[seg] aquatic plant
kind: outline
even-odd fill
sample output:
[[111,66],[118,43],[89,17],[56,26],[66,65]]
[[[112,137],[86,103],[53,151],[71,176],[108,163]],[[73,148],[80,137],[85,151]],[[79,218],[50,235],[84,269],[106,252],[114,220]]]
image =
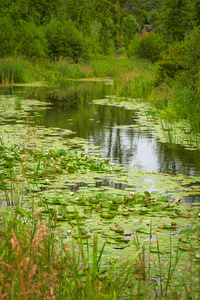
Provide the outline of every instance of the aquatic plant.
[[33,76],[31,69],[31,63],[21,57],[16,58],[9,58],[1,59],[0,62],[0,82],[3,83],[24,83],[29,82],[32,80]]
[[[1,124],[0,179],[1,200],[4,205],[1,209],[0,262],[1,297],[24,299],[41,299],[41,295],[54,299],[64,298],[69,299],[123,299],[146,299],[184,297],[190,296],[197,299],[199,291],[199,227],[198,223],[199,203],[190,205],[179,202],[182,196],[199,192],[195,184],[199,177],[171,176],[164,174],[149,174],[134,169],[128,173],[120,166],[110,164],[109,159],[103,158],[98,148],[90,146],[86,140],[69,136],[72,131],[55,128],[48,128],[31,123],[30,110],[33,116],[49,104],[32,99],[22,101],[23,111],[16,109],[15,98],[4,96],[0,105],[8,104],[2,109],[1,117],[5,124]],[[137,107],[144,113],[141,118],[141,127],[145,125],[147,117],[144,112],[144,103],[137,100],[127,102],[116,96],[118,104]],[[148,193],[149,186],[144,179],[153,178],[158,192]],[[16,117],[16,125],[4,122],[12,116]],[[100,102],[113,105],[114,97],[110,97]],[[157,111],[153,117],[153,123],[157,126]],[[117,188],[117,184],[123,184],[123,190]],[[176,196],[170,200],[168,194]]]

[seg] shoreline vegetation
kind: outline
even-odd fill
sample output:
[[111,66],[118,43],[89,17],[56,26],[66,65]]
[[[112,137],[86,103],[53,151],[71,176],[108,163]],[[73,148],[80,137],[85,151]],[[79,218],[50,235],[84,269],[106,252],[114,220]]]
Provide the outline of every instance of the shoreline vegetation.
[[[45,103],[5,95],[0,98],[0,198],[2,202],[0,209],[0,298],[4,300],[55,299],[108,299],[112,300],[123,299],[200,299],[200,210],[199,203],[188,204],[182,203],[176,197],[179,190],[174,187],[178,184],[182,193],[191,190],[199,196],[199,177],[169,176],[157,174],[166,185],[164,190],[176,193],[174,200],[169,200],[165,195],[144,190],[140,193],[131,190],[138,178],[145,175],[134,171],[130,176],[121,166],[113,166],[94,149],[88,156],[83,151],[89,147],[86,141],[69,137],[70,132],[37,126],[29,121],[29,112],[37,114]],[[92,0],[0,0],[0,89],[11,84],[52,84],[71,79],[82,79],[108,78],[109,84],[113,83],[113,97],[106,99],[106,104],[125,106],[132,109],[135,105],[152,107],[140,120],[140,126],[155,126],[160,139],[173,148],[178,143],[190,150],[200,151],[200,0],[180,0],[110,0],[106,1]],[[99,180],[124,183],[128,190],[95,190],[93,185]],[[72,185],[86,181],[86,188],[74,193],[65,187],[66,176]],[[21,118],[14,126],[5,120]],[[146,125],[146,119],[150,119],[150,125]]]
[[[171,133],[169,128],[176,127],[176,124],[187,123],[188,130],[192,135],[191,140],[199,140],[200,124],[200,102],[198,98],[198,85],[195,89],[190,85],[185,84],[180,73],[175,78],[171,78],[165,73],[166,78],[163,80],[163,69],[161,75],[161,62],[154,64],[146,59],[120,57],[106,56],[98,56],[94,59],[75,63],[66,59],[62,59],[53,62],[47,61],[32,62],[22,57],[1,59],[0,62],[0,75],[1,85],[12,83],[23,83],[25,84],[36,81],[43,82],[50,84],[67,80],[105,80],[111,84],[113,83],[113,95],[116,96],[115,100],[116,104],[119,104],[117,97],[122,97],[128,102],[134,102],[136,98],[140,103],[147,103],[151,109],[151,113],[154,121],[158,120],[163,124],[163,128],[168,128],[169,138],[169,142],[173,144],[173,139],[170,135]],[[196,149],[200,148],[199,143],[196,143]]]

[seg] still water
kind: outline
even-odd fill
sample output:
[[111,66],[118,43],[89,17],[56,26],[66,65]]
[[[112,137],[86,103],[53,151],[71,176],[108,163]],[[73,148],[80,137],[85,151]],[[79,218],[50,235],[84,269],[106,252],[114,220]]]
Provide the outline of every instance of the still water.
[[137,115],[135,111],[128,110],[118,107],[92,104],[92,100],[105,98],[106,95],[111,95],[115,92],[113,85],[103,82],[93,82],[69,81],[58,85],[35,87],[12,86],[12,87],[1,89],[1,93],[16,95],[26,98],[32,98],[53,103],[52,108],[41,112],[34,120],[37,125],[70,129],[75,132],[75,136],[83,138],[87,140],[93,145],[98,146],[102,149],[104,157],[109,158],[112,163],[122,164],[127,170],[131,167],[137,167],[142,170],[151,172],[173,174],[173,175],[180,174],[198,176],[200,175],[200,151],[189,151],[178,145],[172,149],[165,144],[159,142],[150,132],[137,129],[128,129],[116,128],[116,126],[134,124],[137,119]]

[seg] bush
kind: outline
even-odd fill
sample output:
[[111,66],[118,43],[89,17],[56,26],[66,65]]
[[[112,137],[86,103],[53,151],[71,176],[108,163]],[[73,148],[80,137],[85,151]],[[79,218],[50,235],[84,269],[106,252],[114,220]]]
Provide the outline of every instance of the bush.
[[167,52],[163,53],[162,58],[162,59],[157,62],[157,67],[156,65],[157,73],[157,79],[155,83],[157,85],[165,81],[169,82],[170,80],[175,78],[176,75],[180,73],[183,69],[184,50],[181,44],[177,43],[178,44],[170,45]]
[[84,57],[86,57],[86,47],[84,43],[84,40],[81,34],[77,28],[76,28],[71,20],[68,20],[60,21],[52,19],[45,29],[45,33],[48,43],[48,53],[52,58],[67,57],[72,59],[73,61],[78,62],[79,58]]
[[163,51],[164,47],[163,43],[160,38],[157,34],[153,32],[149,32],[141,37],[137,33],[135,36],[131,41],[129,46],[128,49],[128,56],[130,57],[135,56],[139,58],[144,58],[154,62],[160,59],[161,57],[161,52]]

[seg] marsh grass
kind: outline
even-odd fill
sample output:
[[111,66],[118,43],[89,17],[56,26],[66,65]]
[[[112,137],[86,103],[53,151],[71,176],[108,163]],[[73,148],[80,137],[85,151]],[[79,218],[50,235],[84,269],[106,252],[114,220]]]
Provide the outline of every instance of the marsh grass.
[[151,69],[152,67],[151,63],[146,62],[132,61],[126,58],[121,59],[121,58],[118,59],[114,57],[103,57],[99,56],[94,59],[90,59],[89,61],[81,61],[77,64],[65,59],[61,58],[55,62],[38,62],[36,65],[36,69],[40,70],[41,74],[41,78],[43,78],[49,82],[53,77],[56,81],[59,80],[74,79],[87,78],[106,77],[110,77],[114,78],[128,72],[135,72],[136,69],[140,69],[142,64],[145,69]]
[[15,109],[17,110],[21,110],[22,108],[22,98],[18,97],[16,97],[15,102]]
[[[152,244],[153,224],[150,225],[148,246],[146,248],[136,233],[134,241],[135,246],[131,255],[127,257],[116,259],[109,257],[105,259],[104,255],[106,240],[101,247],[98,235],[94,234],[92,243],[84,236],[77,216],[77,235],[68,243],[57,226],[56,215],[51,212],[45,218],[41,214],[43,208],[35,205],[34,200],[34,195],[30,194],[32,206],[28,209],[24,209],[21,203],[16,204],[15,209],[7,207],[2,214],[0,220],[0,298],[5,299],[128,299],[174,299],[175,296],[190,297],[197,300],[198,293],[199,267],[193,268],[198,259],[191,237],[199,236],[198,228],[185,231],[187,242],[191,249],[191,261],[186,266],[187,273],[178,275],[179,264],[181,256],[179,245],[171,251],[164,261],[160,251],[160,241],[156,235],[157,258],[152,253]],[[36,165],[35,175],[40,170],[40,156]],[[172,248],[172,237],[169,237],[170,250]],[[157,275],[157,282],[153,279]],[[197,213],[195,218],[199,218]]]
[[131,73],[123,75],[115,79],[116,93],[119,97],[127,97],[145,99],[143,100],[148,99],[148,98],[152,91],[153,86],[151,73],[145,72],[143,73],[139,72],[137,73],[133,72],[135,73]]
[[10,57],[12,58],[0,59],[0,82],[3,83],[25,83],[29,82],[33,79],[32,75],[33,76],[32,72],[33,72],[31,63],[27,60],[21,57],[15,58]]

